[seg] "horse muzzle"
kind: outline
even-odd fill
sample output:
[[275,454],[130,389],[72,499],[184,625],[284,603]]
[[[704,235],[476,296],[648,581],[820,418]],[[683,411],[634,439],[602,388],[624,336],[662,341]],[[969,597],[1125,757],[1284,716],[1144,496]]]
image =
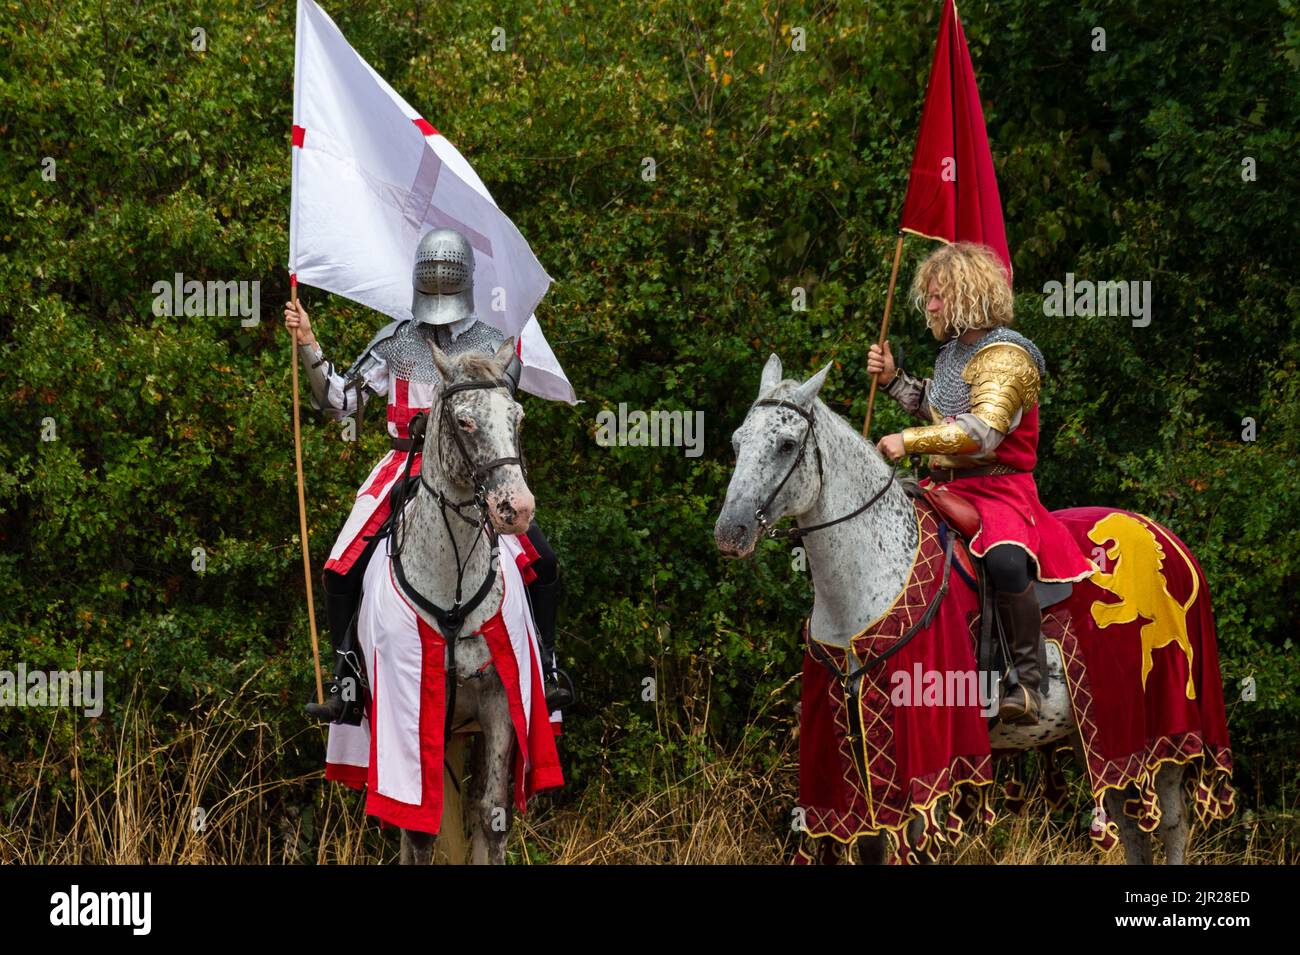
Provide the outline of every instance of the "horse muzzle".
[[746,558],[752,555],[755,549],[759,535],[759,528],[752,514],[745,516],[737,509],[725,507],[715,526],[715,540],[720,551],[725,556],[736,558]]
[[500,534],[521,534],[527,531],[535,513],[535,498],[525,484],[512,487],[500,487],[489,491],[486,497],[490,519],[495,530]]

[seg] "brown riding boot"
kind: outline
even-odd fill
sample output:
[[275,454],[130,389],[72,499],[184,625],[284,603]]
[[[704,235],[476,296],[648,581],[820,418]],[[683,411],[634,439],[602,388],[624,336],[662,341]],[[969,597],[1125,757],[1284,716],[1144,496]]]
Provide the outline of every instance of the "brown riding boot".
[[1033,581],[1029,586],[1021,593],[998,592],[995,597],[997,611],[1006,634],[1018,683],[1003,695],[999,706],[998,717],[1001,722],[1024,726],[1037,725],[1041,704],[1038,691],[1043,671],[1042,644],[1040,635],[1041,617]]

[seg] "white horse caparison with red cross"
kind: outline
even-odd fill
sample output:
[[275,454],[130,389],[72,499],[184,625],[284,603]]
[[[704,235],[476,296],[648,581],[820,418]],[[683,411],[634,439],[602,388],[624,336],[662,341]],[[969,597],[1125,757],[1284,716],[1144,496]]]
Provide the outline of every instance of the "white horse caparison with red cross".
[[[471,353],[450,358],[433,348],[441,383],[425,432],[420,479],[428,493],[419,493],[404,511],[400,533],[406,587],[438,607],[447,608],[467,598],[492,569],[493,554],[485,544],[484,527],[457,514],[449,518],[439,501],[472,501],[479,487],[491,527],[500,535],[526,533],[536,504],[524,476],[518,445],[522,409],[508,389],[498,386],[514,353],[514,339],[508,339],[491,359]],[[497,567],[489,591],[463,621],[455,640],[456,667],[462,673],[482,674],[482,678],[463,681],[456,691],[451,726],[477,723],[481,730],[480,744],[473,747],[472,790],[468,795],[472,836],[469,859],[476,864],[504,864],[509,827],[498,824],[503,812],[509,819],[516,738],[507,696],[486,640],[477,632],[501,606],[505,580]],[[400,861],[406,864],[429,864],[435,837],[427,833],[402,829]],[[432,627],[446,627],[419,605],[416,610]],[[448,809],[460,808],[453,791],[444,791]],[[444,826],[460,822],[444,815]]]
[[[439,378],[422,438],[413,430],[423,454],[417,483],[402,486],[390,522],[367,569],[357,628],[370,693],[365,720],[360,726],[332,725],[327,750],[327,775],[367,791],[367,811],[402,829],[400,859],[403,864],[431,863],[437,841],[440,856],[451,862],[504,863],[512,813],[520,715],[511,709],[536,697],[527,670],[532,632],[522,604],[522,584],[513,559],[498,559],[497,550],[527,530],[536,505],[523,472],[518,442],[522,412],[504,372],[514,353],[511,339],[492,356],[469,352],[450,358],[433,348]],[[466,852],[460,792],[465,735],[477,732],[467,810],[473,838]]]

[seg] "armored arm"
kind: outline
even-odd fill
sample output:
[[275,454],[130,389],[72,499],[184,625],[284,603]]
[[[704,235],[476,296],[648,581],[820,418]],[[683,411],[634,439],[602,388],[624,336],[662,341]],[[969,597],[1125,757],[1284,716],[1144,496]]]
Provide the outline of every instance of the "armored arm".
[[1037,404],[1041,382],[1038,369],[1030,355],[1022,348],[1012,343],[997,343],[982,349],[973,356],[962,373],[962,378],[970,384],[970,411],[956,416],[953,421],[906,429],[902,432],[905,451],[946,455],[989,454],[1019,423],[1023,412]]
[[896,368],[894,376],[885,388],[886,393],[896,400],[908,413],[919,420],[928,422],[930,420],[926,412],[930,379],[918,379],[906,373],[900,368]]
[[346,374],[339,373],[333,364],[325,358],[318,342],[307,345],[299,345],[299,356],[305,367],[311,391],[311,405],[328,418],[337,420],[354,414],[372,393],[382,395],[387,393],[388,379],[387,364],[370,348]]

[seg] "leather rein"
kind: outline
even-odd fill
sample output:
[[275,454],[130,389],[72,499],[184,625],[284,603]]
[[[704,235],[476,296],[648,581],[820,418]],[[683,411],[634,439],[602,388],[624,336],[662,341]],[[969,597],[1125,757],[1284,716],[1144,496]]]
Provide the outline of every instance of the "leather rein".
[[[768,513],[774,501],[804,458],[809,440],[813,442],[819,481],[823,478],[822,459],[814,431],[814,415],[800,406],[781,399],[763,399],[755,402],[756,406],[778,407],[792,410],[807,422],[795,460],[782,479],[754,513],[761,533],[773,539],[796,539],[856,518],[873,506],[897,479],[897,473],[891,469],[890,479],[862,505],[851,512],[831,520],[811,526],[780,529],[770,525]],[[808,640],[814,656],[828,668],[845,689],[853,693],[865,673],[882,663],[904,647],[916,635],[931,624],[948,589],[952,563],[954,534],[948,533],[945,544],[945,557],[942,581],[922,616],[886,651],[866,661],[850,672],[841,671],[815,640]]]

